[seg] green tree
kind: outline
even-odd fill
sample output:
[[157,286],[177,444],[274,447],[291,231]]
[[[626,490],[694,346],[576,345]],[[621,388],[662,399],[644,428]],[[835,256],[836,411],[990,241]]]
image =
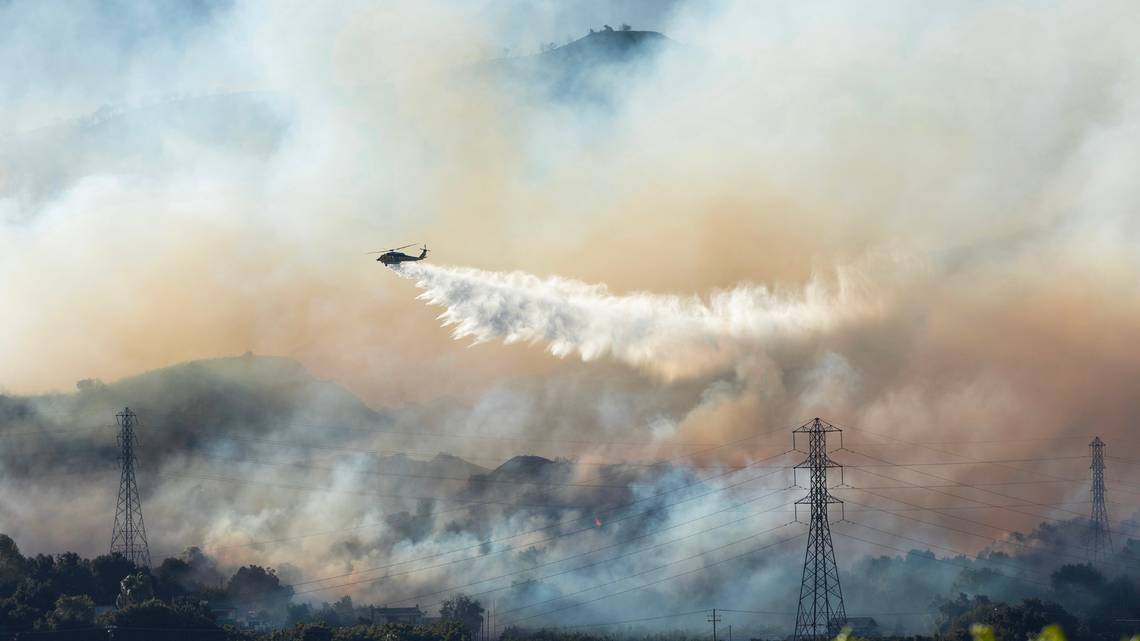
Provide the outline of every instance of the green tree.
[[286,620],[288,625],[295,625],[307,623],[313,623],[315,614],[311,605],[307,603],[302,603],[298,604],[291,604],[287,606],[286,615]]
[[6,534],[0,534],[0,597],[10,597],[24,577],[26,572],[26,562],[14,540]]
[[42,611],[31,607],[13,598],[2,598],[0,602],[0,631],[13,633],[32,630],[35,623],[43,615]]
[[340,625],[353,625],[359,623],[354,605],[350,596],[346,595],[331,605],[332,609]]
[[99,624],[115,628],[114,641],[154,641],[158,639],[165,641],[225,641],[226,632],[218,627],[204,607],[182,602],[171,606],[157,600],[152,599],[140,604],[133,604],[115,612],[100,617]]
[[149,575],[140,572],[124,577],[120,583],[119,595],[116,601],[116,606],[121,609],[134,605],[139,605],[154,598],[153,583]]
[[93,582],[93,591],[91,595],[97,605],[113,605],[120,592],[122,580],[129,575],[137,573],[141,570],[131,561],[118,552],[110,555],[102,555],[93,559],[90,564]]
[[257,609],[261,618],[285,619],[286,610],[294,590],[289,586],[281,584],[273,569],[252,565],[242,567],[231,577],[226,587],[226,596],[236,605],[244,609]]
[[82,594],[91,595],[97,592],[90,562],[73,552],[66,552],[56,556],[51,581],[58,595],[77,595]]
[[288,586],[283,586],[272,568],[264,568],[260,566],[252,565],[242,567],[230,578],[226,588],[227,596],[232,600],[245,603],[251,602],[255,603],[282,599],[286,599],[292,596],[292,588]]
[[1049,625],[1058,625],[1063,629],[1077,629],[1077,620],[1058,604],[1034,598],[1027,599],[1018,604],[994,603],[983,597],[964,601],[971,604],[969,608],[962,608],[964,596],[960,595],[959,599],[942,612],[953,612],[957,615],[946,619],[940,627],[945,641],[968,641],[986,633],[989,627],[997,638],[1012,639],[1025,639],[1032,638]]
[[300,641],[332,641],[333,637],[333,633],[331,629],[322,625],[311,625],[303,627],[300,633]]
[[48,617],[48,621],[51,629],[56,630],[74,629],[88,627],[94,623],[95,615],[95,605],[92,599],[86,595],[68,596],[59,596],[56,601],[54,609]]
[[460,593],[456,597],[444,601],[440,609],[440,615],[443,620],[457,622],[470,632],[478,631],[481,627],[483,621],[484,609],[480,602]]
[[1096,604],[1100,599],[1105,583],[1105,578],[1102,573],[1090,564],[1065,564],[1052,573],[1050,579],[1053,591],[1053,597],[1073,611],[1079,613],[1087,614]]
[[42,612],[50,611],[53,607],[58,594],[47,581],[29,577],[20,583],[12,598],[17,602]]
[[166,558],[154,572],[156,583],[156,593],[161,599],[169,601],[188,593],[188,588],[192,582],[192,570],[189,564],[184,560],[175,558]]

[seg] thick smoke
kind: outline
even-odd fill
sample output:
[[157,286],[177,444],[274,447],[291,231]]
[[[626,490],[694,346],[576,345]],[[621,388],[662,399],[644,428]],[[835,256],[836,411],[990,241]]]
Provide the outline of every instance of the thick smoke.
[[[662,575],[710,564],[703,571],[559,614],[564,622],[623,618],[628,609],[706,606],[786,611],[801,549],[794,541],[737,562],[713,563],[784,535],[778,530],[700,558],[680,560],[788,521],[791,492],[754,505],[785,508],[617,561],[523,582],[739,519],[717,511],[792,482],[781,474],[733,489],[729,478],[706,481],[718,494],[678,505],[670,494],[614,526],[600,510],[779,453],[790,445],[783,429],[819,414],[849,426],[841,462],[959,462],[947,467],[849,469],[849,517],[925,543],[840,525],[846,535],[945,554],[1034,549],[1058,563],[1080,545],[1040,534],[1087,513],[1085,478],[1085,443],[1096,432],[1120,459],[1138,460],[1140,314],[1136,168],[1140,117],[1140,13],[1133,2],[992,3],[931,7],[893,3],[719,3],[344,2],[306,5],[253,1],[103,4],[0,3],[0,56],[7,78],[0,100],[0,385],[3,389],[0,524],[27,552],[104,551],[115,489],[113,430],[68,431],[108,424],[118,406],[140,411],[145,512],[155,556],[198,544],[225,568],[252,561],[277,567],[298,583],[460,549],[480,558],[403,575],[403,566],[308,585],[340,587],[307,595],[392,602],[495,576],[501,610],[607,583],[676,560]],[[606,49],[594,73],[529,58],[498,66],[494,58],[526,56],[607,23],[662,30],[671,40],[621,59]],[[481,268],[407,267],[468,338],[540,342],[566,360],[524,345],[464,347],[450,340],[408,281],[391,278],[364,251],[426,241],[442,262]],[[863,562],[864,554],[904,554],[836,535],[844,565],[882,583],[859,609],[956,589],[960,567],[899,583],[896,562]],[[1117,527],[1134,512],[1138,466],[1110,461],[1111,515]],[[603,525],[553,541],[486,542],[577,518]],[[140,372],[247,351],[299,360],[239,358]],[[561,462],[495,470],[516,453]],[[670,471],[604,465],[674,459]],[[659,578],[647,574],[607,588],[615,592]],[[960,484],[938,494],[905,486]],[[539,568],[606,545],[620,547]],[[932,564],[912,554],[902,568]]]

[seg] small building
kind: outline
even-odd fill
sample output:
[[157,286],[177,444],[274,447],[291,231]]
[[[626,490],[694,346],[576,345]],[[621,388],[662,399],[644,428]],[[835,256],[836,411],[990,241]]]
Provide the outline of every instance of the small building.
[[248,630],[265,631],[272,627],[269,621],[263,620],[258,610],[239,607],[236,603],[225,601],[209,601],[203,603],[209,611],[218,625],[231,625],[241,629]]
[[227,602],[209,602],[205,605],[214,619],[219,625],[238,625],[239,621],[239,615],[237,607]]

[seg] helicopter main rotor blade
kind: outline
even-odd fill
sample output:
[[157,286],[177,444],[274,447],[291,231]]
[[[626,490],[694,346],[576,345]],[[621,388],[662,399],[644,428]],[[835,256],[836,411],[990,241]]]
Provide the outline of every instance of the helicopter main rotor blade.
[[366,254],[372,254],[393,252],[413,246],[415,243],[410,244],[395,248],[385,250],[366,252]]

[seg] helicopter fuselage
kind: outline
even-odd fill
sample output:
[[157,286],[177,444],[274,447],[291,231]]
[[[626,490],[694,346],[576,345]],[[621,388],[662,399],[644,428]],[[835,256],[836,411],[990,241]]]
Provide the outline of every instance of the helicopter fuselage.
[[376,260],[385,265],[393,265],[405,262],[412,262],[422,260],[427,256],[427,251],[425,248],[418,257],[406,254],[402,252],[392,251],[380,255]]

